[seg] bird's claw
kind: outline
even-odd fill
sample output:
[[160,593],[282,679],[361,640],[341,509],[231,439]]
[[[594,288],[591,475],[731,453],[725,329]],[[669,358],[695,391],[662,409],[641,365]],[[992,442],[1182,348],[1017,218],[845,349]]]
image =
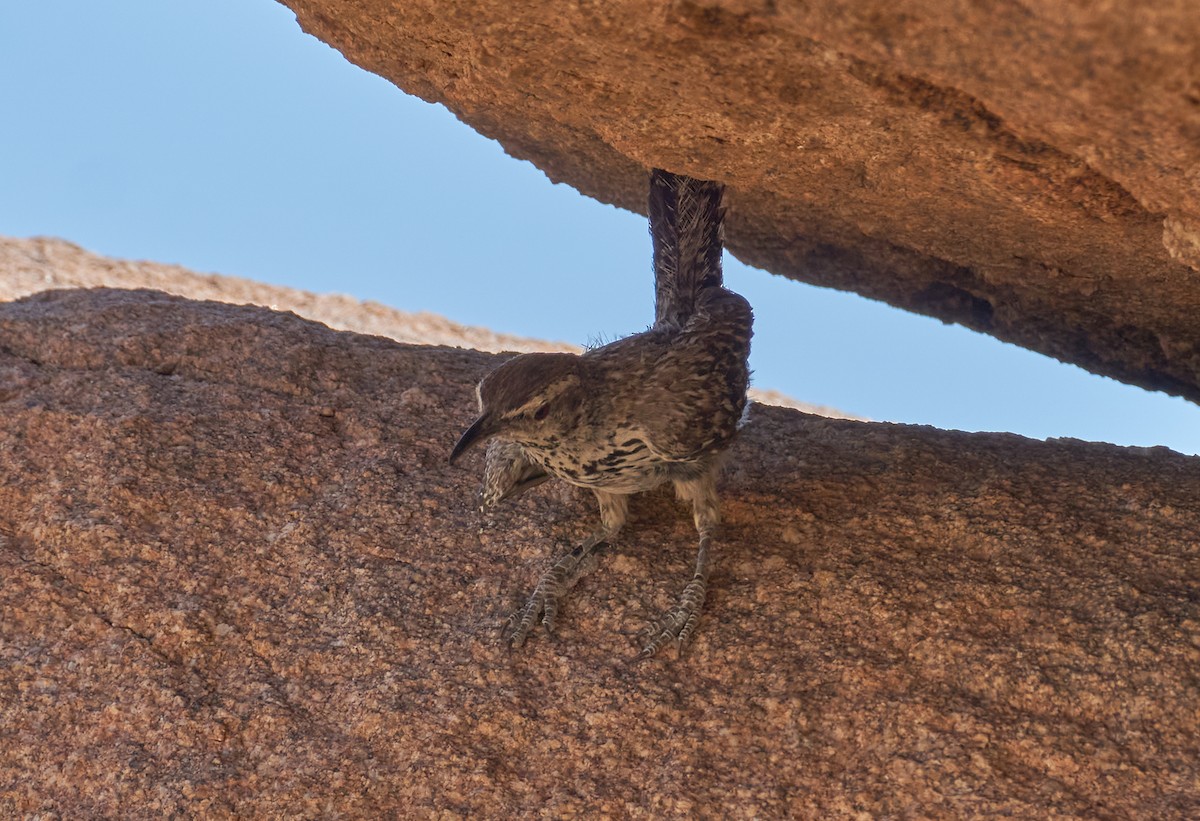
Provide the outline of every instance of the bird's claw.
[[552,633],[558,610],[559,599],[566,588],[568,569],[561,561],[542,576],[533,593],[524,606],[509,618],[507,626],[508,635],[507,642],[514,648],[520,648],[540,619],[548,634]]
[[651,658],[669,644],[674,644],[680,655],[689,643],[695,632],[706,595],[706,584],[704,579],[697,577],[688,584],[676,605],[669,609],[660,619],[644,628],[641,634],[647,642],[636,658],[640,660]]

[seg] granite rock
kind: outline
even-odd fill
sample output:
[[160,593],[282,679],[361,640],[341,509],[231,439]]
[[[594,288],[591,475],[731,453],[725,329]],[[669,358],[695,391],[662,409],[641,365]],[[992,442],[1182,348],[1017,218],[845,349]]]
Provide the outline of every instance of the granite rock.
[[[0,301],[7,301],[47,290],[98,287],[157,290],[194,299],[263,306],[316,320],[334,329],[386,336],[405,343],[446,345],[495,352],[579,352],[583,348],[566,343],[512,335],[477,326],[466,326],[428,311],[414,313],[336,293],[319,293],[223,274],[199,273],[178,265],[114,258],[92,253],[68,241],[52,237],[13,238],[0,236]],[[777,390],[752,386],[750,393],[752,400],[830,417],[863,419],[835,408],[800,401]]]
[[122,259],[99,255],[61,238],[43,236],[22,238],[0,236],[0,301],[8,301],[48,290],[103,287],[131,290],[151,289],[194,299],[263,306],[280,311],[289,311],[339,330],[386,336],[402,342],[456,346],[494,352],[569,351],[579,349],[566,343],[527,338],[475,326],[466,326],[431,312],[408,312],[371,300],[361,300],[345,294],[321,293],[224,274],[197,272],[179,265],[143,260]]
[[966,0],[814,0],[698,0],[510,3],[498,0],[283,0],[304,28],[356,63],[424,99],[443,104],[470,126],[589,196],[644,213],[646,167],[656,166],[728,183],[730,193],[729,247],[741,260],[796,279],[853,291],[972,328],[1137,385],[1200,400],[1200,99],[1200,15],[1193,0],[1128,3],[1064,3],[1059,0],[989,3]]
[[54,291],[0,306],[0,817],[618,817],[850,817],[1195,818],[1200,811],[1200,461],[1168,451],[828,419],[756,405],[723,475],[724,521],[703,627],[688,654],[635,664],[636,631],[672,599],[692,560],[694,535],[686,515],[666,492],[637,498],[629,528],[567,600],[554,638],[538,633],[520,653],[501,647],[498,628],[552,555],[588,531],[596,514],[588,496],[552,482],[487,517],[477,511],[478,454],[447,466],[448,447],[473,413],[472,383],[498,360],[492,355],[334,331],[293,315],[138,291]]

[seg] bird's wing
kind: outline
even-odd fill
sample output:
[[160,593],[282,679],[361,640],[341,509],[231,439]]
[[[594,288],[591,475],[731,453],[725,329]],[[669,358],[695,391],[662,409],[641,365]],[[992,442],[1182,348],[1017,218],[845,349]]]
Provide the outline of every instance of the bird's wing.
[[624,401],[637,408],[629,417],[639,421],[642,437],[651,451],[664,460],[688,461],[707,451],[723,447],[734,436],[745,407],[749,373],[747,361],[752,330],[752,312],[747,300],[722,288],[705,292],[698,301],[696,315],[677,333],[654,329],[644,334],[660,344],[649,346],[644,361],[653,375],[630,385]]

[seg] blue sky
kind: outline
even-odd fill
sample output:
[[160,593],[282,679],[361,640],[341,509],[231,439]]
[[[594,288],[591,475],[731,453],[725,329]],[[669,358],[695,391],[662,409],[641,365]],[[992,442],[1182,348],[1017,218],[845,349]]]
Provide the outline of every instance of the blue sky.
[[[522,335],[582,343],[642,330],[652,319],[650,248],[644,218],[586,199],[476,134],[439,106],[428,105],[348,63],[336,52],[300,31],[290,11],[271,0],[43,0],[0,5],[0,97],[5,103],[5,125],[0,130],[0,235],[56,235],[103,254],[164,262],[323,292],[339,292]],[[973,332],[844,293],[804,286],[727,259],[727,281],[755,305],[757,320],[753,359],[756,385],[872,418],[970,430],[1006,430],[1038,438],[1062,436],[1200,452],[1200,409],[1190,403],[1117,383]]]

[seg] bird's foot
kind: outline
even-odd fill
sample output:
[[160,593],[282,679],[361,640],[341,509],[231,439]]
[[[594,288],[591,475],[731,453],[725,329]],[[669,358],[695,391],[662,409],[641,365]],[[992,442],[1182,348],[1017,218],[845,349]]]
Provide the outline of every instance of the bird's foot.
[[706,595],[707,580],[698,573],[685,588],[676,605],[671,608],[657,621],[646,627],[641,634],[647,642],[637,657],[638,660],[650,658],[658,653],[661,649],[669,644],[674,644],[681,654],[696,631]]
[[593,549],[603,541],[603,534],[595,534],[577,548],[560,558],[539,580],[534,591],[524,606],[509,618],[506,629],[508,643],[514,648],[520,648],[540,620],[548,633],[552,633],[560,601],[566,594],[594,565]]
[[536,625],[540,617],[548,633],[552,632],[559,600],[565,592],[567,571],[561,560],[541,577],[533,593],[524,606],[510,617],[507,628],[509,644],[515,648],[521,647],[529,633]]

